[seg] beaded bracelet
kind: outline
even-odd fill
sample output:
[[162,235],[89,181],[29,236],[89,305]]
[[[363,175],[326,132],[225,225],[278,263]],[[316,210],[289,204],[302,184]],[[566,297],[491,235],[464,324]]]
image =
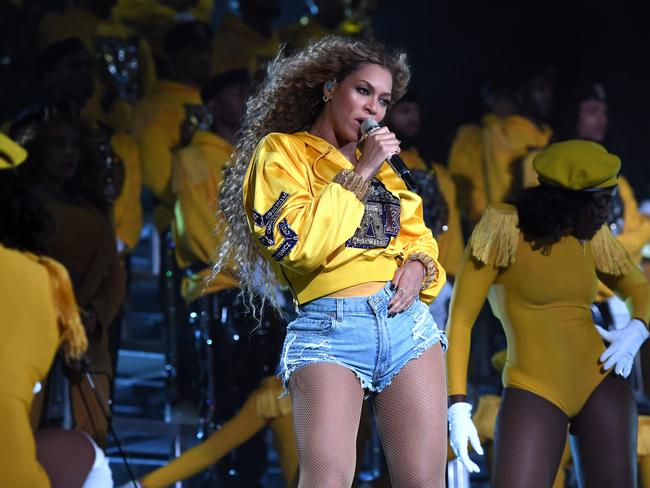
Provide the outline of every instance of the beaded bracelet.
[[340,184],[345,189],[354,193],[358,200],[364,203],[370,191],[370,181],[366,181],[361,175],[351,170],[346,169],[341,171],[333,177],[333,182]]
[[416,252],[408,256],[404,263],[405,264],[413,261],[417,261],[423,265],[425,269],[426,273],[422,283],[421,290],[428,288],[438,275],[438,270],[434,260],[429,256],[422,252]]

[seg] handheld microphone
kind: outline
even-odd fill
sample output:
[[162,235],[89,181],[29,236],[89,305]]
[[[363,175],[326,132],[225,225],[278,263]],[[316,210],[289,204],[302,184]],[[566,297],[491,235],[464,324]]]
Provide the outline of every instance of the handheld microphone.
[[[407,166],[396,153],[386,159],[392,168],[404,182],[410,191],[417,192],[417,186],[416,182]],[[367,118],[362,123],[360,128],[362,133],[366,136],[380,128],[378,122],[372,118]]]

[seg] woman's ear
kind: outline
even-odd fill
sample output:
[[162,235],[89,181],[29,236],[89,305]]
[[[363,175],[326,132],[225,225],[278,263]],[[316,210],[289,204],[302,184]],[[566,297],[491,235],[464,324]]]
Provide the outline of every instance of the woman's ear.
[[323,88],[323,101],[328,102],[331,98],[331,97],[336,85],[335,81],[331,80],[329,80],[324,83]]

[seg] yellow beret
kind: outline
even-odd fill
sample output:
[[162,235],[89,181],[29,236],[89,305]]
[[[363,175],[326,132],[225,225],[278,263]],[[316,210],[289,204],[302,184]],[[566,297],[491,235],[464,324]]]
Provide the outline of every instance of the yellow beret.
[[603,146],[595,142],[582,140],[570,140],[549,145],[537,154],[534,160],[534,167],[538,174],[540,183],[547,184],[573,190],[592,190],[612,187],[617,184],[621,165],[620,159],[616,156],[607,152]]
[[7,169],[15,167],[24,162],[27,156],[26,150],[5,135],[0,132],[0,169]]

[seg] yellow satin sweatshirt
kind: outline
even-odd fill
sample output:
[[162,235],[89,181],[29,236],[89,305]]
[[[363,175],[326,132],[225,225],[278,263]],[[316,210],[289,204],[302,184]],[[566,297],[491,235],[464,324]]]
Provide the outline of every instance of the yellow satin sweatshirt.
[[141,176],[140,159],[137,146],[131,137],[122,131],[112,135],[111,144],[115,153],[124,162],[125,176],[123,190],[114,203],[113,210],[113,221],[117,238],[124,244],[126,252],[131,252],[139,242],[140,234],[142,227],[141,188]]
[[450,149],[448,165],[449,171],[457,186],[459,198],[459,207],[464,216],[473,222],[477,221],[488,204],[501,202],[507,197],[513,183],[513,163],[526,156],[529,152],[547,145],[553,132],[548,126],[539,127],[527,118],[517,115],[513,115],[502,118],[488,113],[483,119],[481,126],[471,124],[460,127]]
[[455,283],[447,329],[449,344],[447,355],[448,389],[449,395],[467,394],[467,373],[472,326],[487,296],[494,313],[502,323],[507,339],[507,356],[503,374],[503,384],[533,393],[556,405],[569,417],[575,416],[607,373],[598,362],[604,346],[591,318],[591,305],[596,297],[599,279],[629,301],[633,315],[647,322],[650,317],[650,285],[643,274],[629,259],[606,225],[589,241],[583,243],[570,236],[564,237],[547,252],[533,247],[519,231],[516,207],[500,204],[488,208],[472,235]]
[[457,196],[456,187],[447,170],[443,165],[434,162],[430,170],[415,147],[410,149],[401,151],[400,157],[410,170],[432,171],[435,175],[441,192],[448,207],[448,230],[437,236],[436,240],[439,248],[438,260],[449,276],[456,276],[462,257],[464,246],[463,242],[460,215],[457,203]]
[[154,210],[154,222],[160,232],[170,224],[173,212],[174,198],[170,183],[173,153],[180,142],[180,132],[181,124],[186,115],[185,104],[202,105],[199,88],[168,80],[160,80],[154,85],[151,94],[137,104],[134,112],[133,135],[139,147],[143,184],[150,189],[159,200]]
[[40,258],[0,246],[0,261],[2,268],[0,275],[0,331],[2,339],[0,346],[0,436],[5,451],[0,457],[0,486],[38,488],[51,486],[46,473],[36,458],[36,447],[29,414],[34,396],[33,390],[36,383],[45,379],[61,341],[66,335],[66,320],[76,319],[78,332],[83,335],[70,283],[65,268],[51,259]]
[[214,293],[227,288],[238,288],[239,282],[232,274],[226,270],[207,283],[206,279],[211,275],[211,266],[215,261],[220,236],[214,235],[217,224],[218,196],[224,167],[230,158],[233,148],[229,142],[212,132],[197,131],[193,136],[191,144],[175,153],[173,165],[172,189],[176,196],[172,226],[172,231],[175,243],[175,257],[180,268],[190,268],[189,274],[184,274],[181,285],[181,294],[187,303],[191,303],[205,293]]
[[289,284],[298,303],[304,303],[362,283],[390,281],[398,268],[414,253],[422,253],[432,259],[437,271],[435,278],[428,287],[420,292],[420,298],[429,304],[436,296],[446,281],[445,269],[437,262],[438,246],[430,231],[423,222],[421,197],[407,190],[404,183],[385,162],[373,181],[371,194],[364,205],[353,193],[332,180],[341,170],[351,170],[355,167],[343,154],[324,140],[307,132],[293,134],[270,133],[260,141],[250,163],[244,182],[243,195],[250,228],[262,250],[263,255],[272,265],[278,277]]
[[[40,43],[42,47],[57,41],[72,37],[78,37],[93,56],[96,52],[95,39],[105,37],[127,39],[136,35],[135,31],[116,18],[105,20],[101,19],[88,10],[77,8],[72,8],[62,12],[50,12],[44,15],[40,23],[39,29]],[[95,77],[95,92],[84,109],[84,115],[92,120],[99,121],[110,126],[116,130],[130,132],[132,124],[133,105],[125,100],[117,100],[107,113],[101,106],[101,100],[105,94],[109,84],[99,76]],[[143,95],[149,93],[156,79],[156,69],[150,45],[145,39],[139,37],[138,44],[140,70],[139,83]]]
[[270,37],[263,36],[245,23],[232,13],[226,13],[215,31],[213,43],[214,53],[214,69],[216,74],[231,70],[240,69],[246,69],[254,76],[265,64],[274,58],[278,53],[280,46],[280,39],[277,31],[273,31]]

